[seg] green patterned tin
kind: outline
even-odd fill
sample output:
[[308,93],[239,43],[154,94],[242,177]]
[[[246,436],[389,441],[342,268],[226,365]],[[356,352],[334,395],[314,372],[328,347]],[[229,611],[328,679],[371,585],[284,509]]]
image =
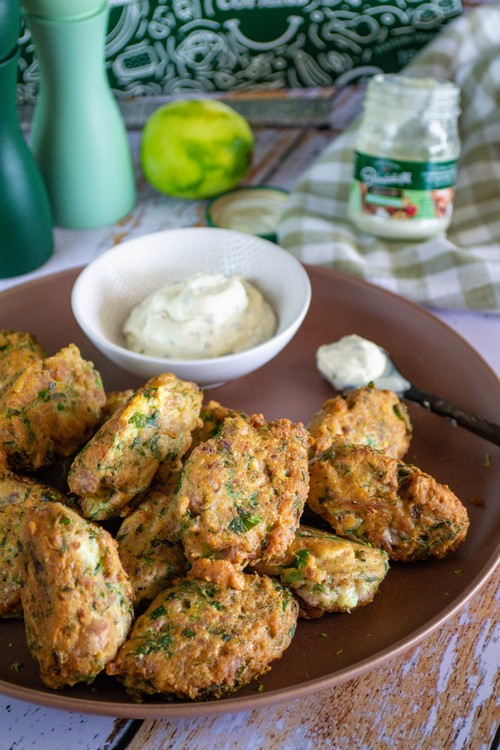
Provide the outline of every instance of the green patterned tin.
[[[119,98],[136,97],[166,97],[181,94],[198,94],[342,86],[379,72],[398,72],[450,20],[462,12],[461,0],[387,0],[383,3],[372,0],[218,0],[138,0],[111,7],[105,49],[107,71],[113,91]],[[37,90],[38,68],[28,32],[22,39],[18,92],[20,102],[33,102]]]

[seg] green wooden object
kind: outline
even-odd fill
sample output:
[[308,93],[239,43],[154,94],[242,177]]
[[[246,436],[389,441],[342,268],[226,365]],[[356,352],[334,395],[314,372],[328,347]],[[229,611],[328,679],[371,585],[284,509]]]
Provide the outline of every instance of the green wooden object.
[[[32,123],[32,147],[46,183],[56,225],[73,228],[91,228],[113,223],[127,214],[135,204],[135,178],[126,129],[108,83],[103,64],[103,48],[107,17],[107,7],[99,1],[89,0],[90,15],[42,18],[29,12],[25,15],[34,39],[43,77]],[[28,3],[33,7],[44,4],[37,1]],[[66,3],[71,13],[71,2]]]
[[52,254],[53,247],[52,220],[48,198],[39,170],[23,136],[17,116],[16,93],[18,62],[17,40],[19,34],[21,17],[17,0],[0,0],[0,214],[0,278],[7,278],[28,273],[43,264]]

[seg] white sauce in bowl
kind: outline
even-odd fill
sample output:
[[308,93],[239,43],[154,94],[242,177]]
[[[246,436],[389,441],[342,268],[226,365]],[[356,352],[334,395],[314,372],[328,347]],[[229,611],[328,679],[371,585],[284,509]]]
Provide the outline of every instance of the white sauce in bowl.
[[374,343],[355,334],[344,337],[335,342],[318,347],[316,355],[317,367],[320,372],[336,390],[342,390],[363,387],[372,382],[377,388],[393,390],[398,393],[402,393],[410,388],[410,383],[398,373],[386,351]]
[[212,358],[246,350],[270,338],[274,334],[277,324],[276,315],[259,290],[240,276],[226,276],[222,274],[196,274],[185,279],[167,285],[150,295],[132,310],[123,327],[123,331],[130,350],[153,357],[176,359],[195,359]]

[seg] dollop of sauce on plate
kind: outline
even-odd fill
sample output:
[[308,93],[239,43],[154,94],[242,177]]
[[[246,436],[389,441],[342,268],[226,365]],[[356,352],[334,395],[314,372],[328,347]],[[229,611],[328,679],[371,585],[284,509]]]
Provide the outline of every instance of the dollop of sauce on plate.
[[398,393],[402,393],[410,388],[410,383],[397,371],[391,359],[385,350],[376,344],[356,334],[345,336],[335,342],[318,347],[316,354],[316,360],[318,369],[325,379],[338,391],[362,387],[372,383],[378,388],[392,390]]
[[197,274],[164,286],[147,297],[132,310],[124,325],[123,330],[128,348],[133,351],[155,357],[174,359],[199,359],[212,358],[246,350],[271,338],[277,327],[276,314],[257,288],[241,276],[228,276],[217,274]]

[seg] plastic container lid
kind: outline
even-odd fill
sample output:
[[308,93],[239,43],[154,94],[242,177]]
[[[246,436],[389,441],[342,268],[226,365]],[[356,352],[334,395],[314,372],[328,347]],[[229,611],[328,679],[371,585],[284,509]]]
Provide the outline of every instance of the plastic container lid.
[[95,14],[103,9],[107,5],[106,0],[22,0],[22,7],[25,12],[34,16],[47,20],[59,21],[83,19]]
[[285,203],[288,197],[288,192],[280,188],[261,186],[252,186],[248,187],[242,187],[217,196],[210,200],[206,210],[206,218],[208,226],[242,231],[274,241],[276,240],[276,232]]

